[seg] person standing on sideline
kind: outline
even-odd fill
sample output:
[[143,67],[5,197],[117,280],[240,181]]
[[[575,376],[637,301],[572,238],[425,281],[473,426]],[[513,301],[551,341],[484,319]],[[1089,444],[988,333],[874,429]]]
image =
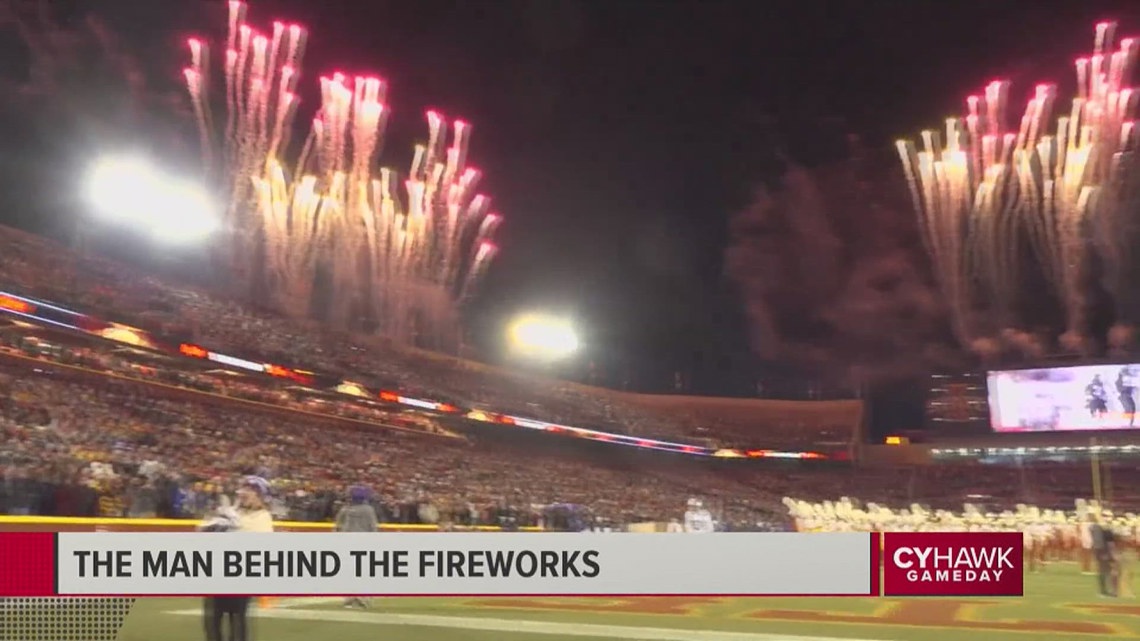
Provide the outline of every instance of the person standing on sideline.
[[1129,532],[1122,532],[1120,535],[1121,543],[1116,561],[1117,596],[1124,598],[1136,598],[1132,588],[1133,576],[1132,564],[1128,554],[1128,549],[1133,547],[1134,541],[1130,540]]
[[1092,535],[1094,556],[1096,561],[1099,593],[1102,597],[1117,597],[1115,570],[1115,536],[1111,529],[1103,523],[1099,515],[1094,515],[1091,531]]
[[[214,531],[229,531],[259,533],[274,532],[273,519],[266,502],[270,490],[268,482],[263,478],[255,476],[244,477],[236,493],[237,508],[230,507],[224,497],[217,516],[207,524],[206,530]],[[222,631],[224,619],[229,621],[229,641],[249,641],[248,614],[251,598],[247,596],[207,597],[205,605],[205,624],[207,641],[223,641]]]
[[[372,493],[364,486],[352,486],[349,491],[349,504],[340,509],[336,517],[335,532],[378,532],[378,519],[374,508],[369,502]],[[344,603],[344,607],[349,608],[357,607],[365,609],[368,605],[364,598],[357,597],[347,597]]]
[[700,500],[695,498],[690,498],[687,505],[688,508],[684,516],[684,528],[686,533],[710,533],[715,532],[715,522],[710,512],[705,508]]
[[1078,535],[1080,547],[1078,552],[1081,572],[1087,575],[1093,574],[1092,568],[1093,550],[1093,536],[1092,532],[1094,523],[1092,517],[1086,517],[1080,521]]
[[239,532],[270,533],[274,531],[273,517],[268,507],[268,500],[270,493],[269,483],[263,477],[249,476],[243,480],[242,486],[237,490],[239,522]]

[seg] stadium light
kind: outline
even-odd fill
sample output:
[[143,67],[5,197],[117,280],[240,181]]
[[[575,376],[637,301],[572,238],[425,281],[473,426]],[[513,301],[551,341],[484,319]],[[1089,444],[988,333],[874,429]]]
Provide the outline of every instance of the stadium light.
[[144,231],[160,242],[186,244],[199,242],[217,230],[219,224],[216,209],[207,192],[200,186],[190,181],[165,173],[151,163],[136,157],[109,157],[98,160],[87,178],[87,196],[98,216],[105,220]]
[[513,321],[509,328],[509,340],[511,349],[516,353],[527,357],[548,360],[562,359],[577,351],[580,346],[579,338],[568,320],[540,314],[523,314]]

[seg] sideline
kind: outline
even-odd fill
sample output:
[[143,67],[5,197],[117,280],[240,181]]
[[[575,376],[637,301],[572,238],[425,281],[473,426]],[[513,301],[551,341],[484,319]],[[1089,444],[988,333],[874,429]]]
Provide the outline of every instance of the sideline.
[[[488,618],[330,610],[283,609],[257,610],[256,618],[368,624],[487,631],[492,632],[618,639],[633,641],[877,641],[850,637],[799,636],[783,634],[664,628]],[[201,616],[201,610],[176,610],[167,614]]]

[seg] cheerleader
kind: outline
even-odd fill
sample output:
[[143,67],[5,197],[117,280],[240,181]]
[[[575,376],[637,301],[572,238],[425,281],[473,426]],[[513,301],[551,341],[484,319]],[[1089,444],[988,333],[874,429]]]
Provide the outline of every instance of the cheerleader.
[[[250,476],[244,478],[236,494],[237,500],[236,508],[230,505],[228,499],[223,496],[219,507],[214,517],[206,521],[200,528],[205,531],[267,533],[273,531],[273,519],[266,502],[269,494],[269,485],[262,477]],[[229,619],[229,641],[249,641],[248,612],[252,598],[244,596],[228,596],[224,597],[207,597],[204,609],[207,641],[222,641],[223,621]]]

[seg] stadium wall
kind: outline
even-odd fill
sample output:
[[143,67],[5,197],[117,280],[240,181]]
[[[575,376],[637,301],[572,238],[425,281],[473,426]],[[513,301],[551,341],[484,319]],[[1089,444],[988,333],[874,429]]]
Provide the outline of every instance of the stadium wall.
[[695,420],[723,420],[745,425],[753,425],[757,443],[761,443],[767,427],[799,425],[806,431],[820,428],[841,427],[844,431],[844,448],[853,461],[862,456],[856,445],[864,440],[865,428],[865,406],[862,400],[829,400],[807,401],[673,395],[636,394],[620,392],[605,392],[617,402],[636,407],[645,412],[665,416],[686,415]]
[[860,421],[863,414],[863,400],[844,400],[797,401],[748,398],[633,393],[592,386],[581,383],[557,379],[530,372],[524,375],[517,371],[451,356],[414,349],[408,349],[419,357],[449,364],[470,371],[533,383],[535,379],[543,379],[552,384],[584,394],[611,399],[616,402],[638,406],[647,410],[661,412],[681,411],[698,412],[713,412],[764,420],[812,420],[833,422]]
[[867,466],[880,467],[926,465],[934,464],[930,447],[925,445],[903,445],[899,446],[883,445],[865,445],[861,448],[860,463]]
[[720,416],[779,421],[802,420],[823,423],[848,423],[859,420],[864,408],[861,400],[802,401],[670,395],[634,394],[618,392],[608,392],[614,397],[647,410],[662,412],[686,411],[697,413],[715,413]]

